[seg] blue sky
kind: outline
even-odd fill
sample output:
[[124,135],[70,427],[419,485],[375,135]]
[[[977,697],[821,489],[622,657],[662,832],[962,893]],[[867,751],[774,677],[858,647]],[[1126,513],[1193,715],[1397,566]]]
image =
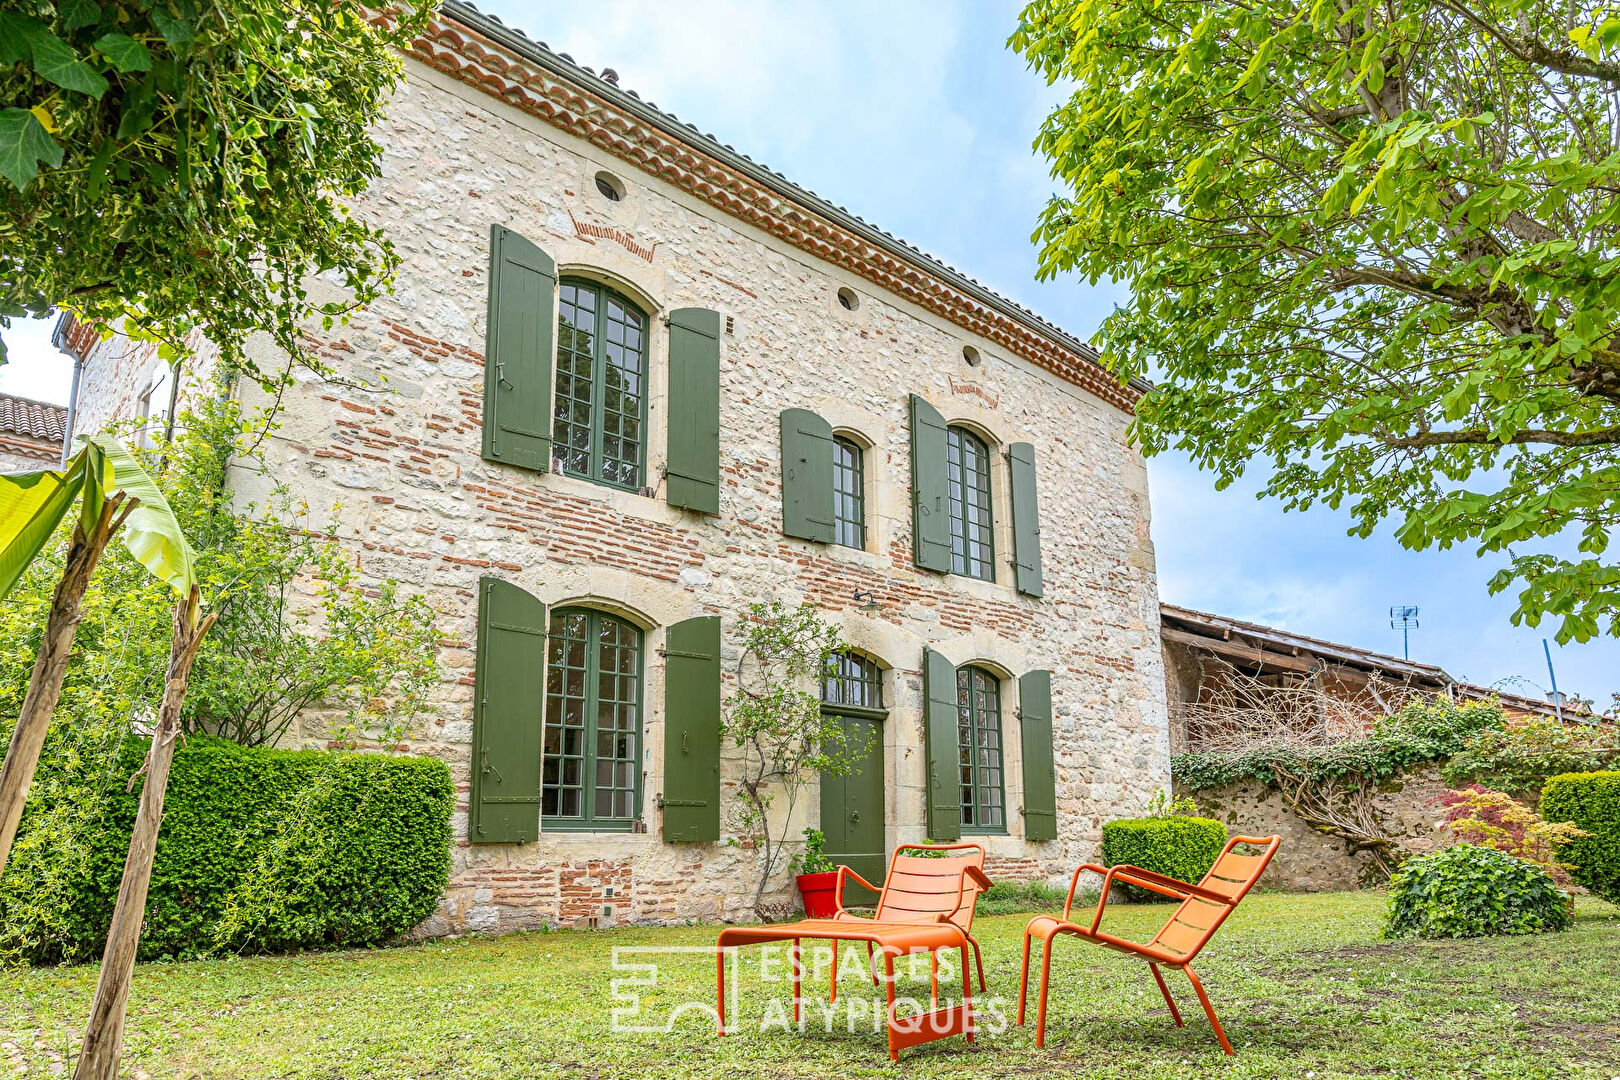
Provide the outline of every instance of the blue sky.
[[[614,67],[622,85],[830,200],[944,260],[1084,338],[1125,295],[1121,287],[1066,280],[1038,284],[1029,233],[1053,185],[1029,145],[1044,115],[1060,97],[1003,47],[1019,11],[1016,3],[903,0],[856,4],[777,0],[596,0],[589,4],[482,2],[483,9],[592,68]],[[1500,561],[1475,559],[1471,549],[1407,553],[1386,529],[1369,541],[1346,537],[1346,516],[1323,509],[1293,515],[1255,497],[1252,483],[1220,492],[1183,458],[1167,454],[1151,461],[1153,528],[1164,600],[1397,654],[1401,636],[1387,625],[1390,604],[1413,604],[1422,608],[1412,658],[1441,665],[1455,676],[1486,684],[1525,678],[1509,688],[1534,694],[1548,684],[1539,631],[1510,625],[1511,598],[1490,596],[1484,587]],[[0,372],[0,391],[61,400],[66,397],[66,366],[51,359],[43,326],[7,333],[15,362]],[[1561,688],[1605,700],[1620,687],[1620,641],[1552,648]]]

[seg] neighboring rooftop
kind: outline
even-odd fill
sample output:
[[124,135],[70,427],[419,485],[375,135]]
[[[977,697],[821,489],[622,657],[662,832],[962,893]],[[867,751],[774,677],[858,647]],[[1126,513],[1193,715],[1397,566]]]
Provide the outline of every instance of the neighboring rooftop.
[[[425,62],[560,127],[742,219],[785,238],[817,256],[844,267],[987,338],[1129,411],[1150,384],[1135,378],[1125,387],[1102,367],[1098,352],[1086,343],[938,259],[872,225],[618,85],[618,76],[608,68],[599,74],[462,0],[446,0],[434,27],[415,44],[415,54]],[[514,56],[533,69],[511,64]],[[489,45],[507,55],[491,55]],[[934,281],[921,281],[919,271]]]
[[0,450],[53,460],[60,454],[67,423],[67,408],[58,405],[0,393]]
[[1168,604],[1161,604],[1161,635],[1163,640],[1206,650],[1242,666],[1275,672],[1309,673],[1324,662],[1341,670],[1348,669],[1369,677],[1375,675],[1420,688],[1449,693],[1466,699],[1499,698],[1504,706],[1516,712],[1552,716],[1558,711],[1550,701],[1456,680],[1439,667],[1262,625]]

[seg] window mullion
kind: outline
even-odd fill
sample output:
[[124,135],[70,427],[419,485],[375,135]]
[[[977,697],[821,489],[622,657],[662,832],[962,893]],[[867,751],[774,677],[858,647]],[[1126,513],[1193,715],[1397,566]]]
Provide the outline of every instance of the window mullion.
[[597,719],[599,707],[600,662],[599,647],[600,628],[598,615],[593,612],[586,619],[585,682],[583,729],[585,741],[582,769],[582,821],[594,823],[597,818],[595,807],[596,750],[598,739]]
[[606,367],[605,341],[608,316],[606,310],[607,298],[601,291],[595,291],[595,300],[597,333],[592,338],[592,400],[590,426],[590,463],[591,479],[598,481],[605,480],[603,456],[603,433],[605,425]]

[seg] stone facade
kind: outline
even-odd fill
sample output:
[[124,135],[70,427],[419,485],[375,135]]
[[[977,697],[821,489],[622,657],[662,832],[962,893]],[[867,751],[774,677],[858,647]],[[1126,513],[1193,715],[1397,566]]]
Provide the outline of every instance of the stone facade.
[[[632,833],[544,833],[533,845],[468,844],[465,797],[455,813],[455,868],[442,908],[423,933],[745,917],[758,853],[744,844],[667,844],[660,838],[664,629],[685,618],[720,615],[728,691],[737,660],[734,619],[753,600],[817,603],[850,643],[883,665],[886,846],[925,838],[921,662],[925,645],[1000,674],[1008,834],[983,838],[992,875],[1057,878],[1098,853],[1102,822],[1138,813],[1168,780],[1168,743],[1146,469],[1127,437],[1128,408],[1081,384],[1097,374],[1090,358],[1069,352],[1065,364],[1091,372],[1081,381],[949,319],[747,221],[551,122],[416,60],[378,135],[385,149],[383,175],[355,210],[384,224],[403,259],[394,293],[314,344],[344,383],[303,379],[286,395],[263,475],[238,475],[235,494],[245,505],[282,482],[312,508],[337,507],[332,525],[365,576],[395,580],[426,596],[440,615],[442,684],[407,736],[409,750],[445,758],[464,797],[470,780],[478,578],[507,578],[549,605],[583,604],[611,611],[644,631],[641,827]],[[492,223],[516,230],[554,257],[561,275],[606,281],[650,314],[647,496],[489,462],[480,457],[488,245]],[[995,582],[931,573],[912,566],[908,393],[982,435],[994,451]],[[687,305],[721,312],[721,511],[708,517],[667,506],[661,489],[668,407],[666,314]],[[810,408],[866,445],[867,549],[811,544],[782,535],[778,414],[787,407]],[[1059,839],[1028,843],[1022,838],[1017,675],[1039,667],[1052,671]],[[1004,448],[1016,440],[1036,447],[1046,595],[1022,597],[1013,587]],[[819,820],[813,783],[790,825],[792,835]],[[306,745],[325,745],[323,718],[307,716],[297,736]],[[624,198],[610,202],[592,180],[604,168],[622,183]],[[772,882],[771,900],[785,909],[794,898],[785,872]],[[722,764],[723,803],[736,785],[734,762]],[[838,301],[840,288],[857,294],[853,311]]]

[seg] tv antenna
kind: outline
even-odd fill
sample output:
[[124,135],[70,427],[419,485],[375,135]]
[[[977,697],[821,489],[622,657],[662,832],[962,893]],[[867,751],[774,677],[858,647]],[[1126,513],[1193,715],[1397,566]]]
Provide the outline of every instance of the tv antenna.
[[1391,629],[1401,629],[1403,637],[1403,659],[1409,660],[1409,631],[1420,627],[1418,618],[1419,610],[1418,606],[1396,605],[1390,607],[1389,612]]

